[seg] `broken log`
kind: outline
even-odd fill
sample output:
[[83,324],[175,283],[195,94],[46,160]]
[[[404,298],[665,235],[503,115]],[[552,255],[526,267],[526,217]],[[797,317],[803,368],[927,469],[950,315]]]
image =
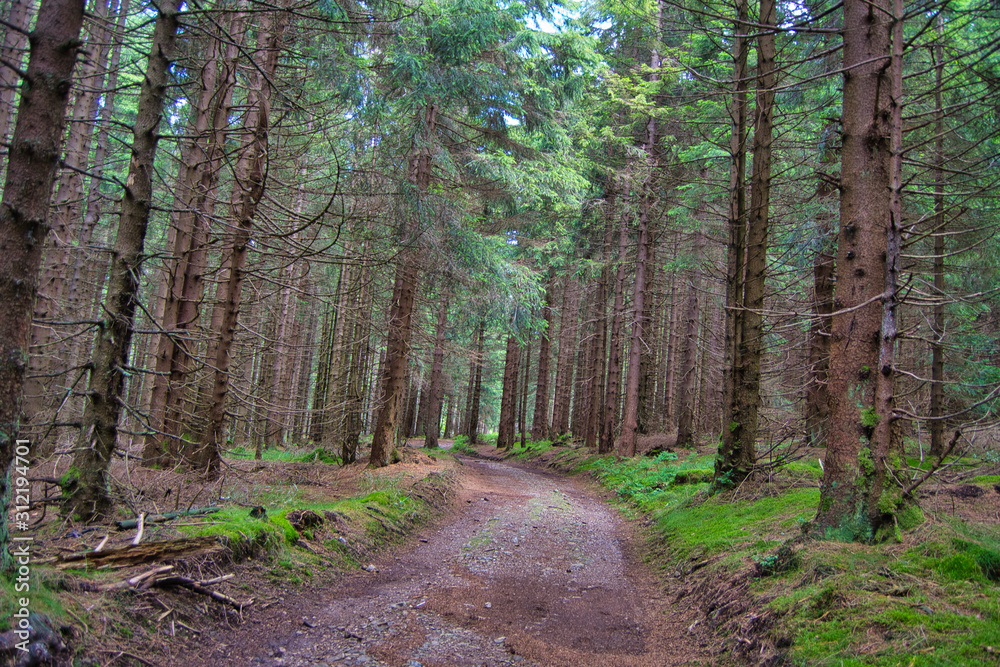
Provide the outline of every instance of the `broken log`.
[[105,567],[123,567],[142,564],[153,561],[174,559],[196,555],[215,553],[224,549],[215,536],[202,536],[164,541],[146,543],[105,550],[95,553],[91,551],[75,553],[57,557],[46,562],[55,562],[57,569],[83,569]]
[[[214,513],[220,511],[223,507],[213,506],[206,506],[208,507],[195,508],[187,510],[157,514],[146,515],[144,519],[144,523],[162,523],[180,517],[201,515]],[[118,529],[123,530],[137,528],[140,522],[140,518],[118,521],[115,524]]]
[[181,587],[209,597],[217,601],[231,606],[241,611],[244,608],[254,603],[253,598],[246,602],[241,602],[231,597],[205,587],[202,583],[186,577],[180,576],[172,576],[156,580],[152,585],[161,588],[172,586]]

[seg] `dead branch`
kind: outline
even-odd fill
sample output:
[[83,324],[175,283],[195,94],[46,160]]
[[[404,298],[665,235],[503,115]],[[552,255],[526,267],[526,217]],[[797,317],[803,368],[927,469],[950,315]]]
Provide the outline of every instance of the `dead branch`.
[[903,496],[910,496],[913,491],[939,470],[944,460],[953,450],[961,436],[961,429],[956,429],[952,438],[944,451],[933,466],[923,476],[906,487],[903,492]]

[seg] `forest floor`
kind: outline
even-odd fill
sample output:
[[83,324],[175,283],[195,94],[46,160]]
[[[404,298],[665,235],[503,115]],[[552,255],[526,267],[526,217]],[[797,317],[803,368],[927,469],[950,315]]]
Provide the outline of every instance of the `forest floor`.
[[[266,450],[263,461],[251,460],[252,452],[231,451],[221,479],[204,484],[188,472],[144,469],[131,459],[116,459],[111,468],[120,519],[204,505],[222,505],[213,513],[120,530],[110,523],[80,526],[45,508],[59,499],[51,494],[67,457],[38,461],[31,496],[42,500],[33,515],[31,610],[53,619],[47,645],[59,665],[118,667],[122,665],[364,665],[397,667],[485,665],[594,666],[717,664],[997,665],[1000,648],[1000,463],[968,456],[924,485],[919,495],[925,521],[883,545],[804,542],[801,536],[818,503],[822,451],[817,450],[735,490],[710,495],[712,446],[625,459],[602,457],[571,443],[534,443],[508,451],[464,444],[431,453],[415,441],[401,451],[403,462],[374,471],[361,462],[341,467],[321,449]],[[192,540],[209,541],[211,551],[102,564],[96,552],[137,551]],[[16,595],[0,581],[0,631],[10,628]],[[178,577],[208,586],[222,597],[177,585]],[[15,656],[0,632],[0,665]],[[924,468],[923,460],[912,459],[914,476]]]
[[470,459],[458,468],[456,505],[443,519],[416,532],[404,545],[374,560],[375,572],[361,571],[324,590],[308,587],[286,596],[281,604],[251,615],[248,623],[228,631],[216,631],[201,641],[220,647],[211,657],[216,665],[389,665],[457,667],[467,665],[621,665],[665,666],[703,663],[709,655],[688,628],[697,619],[693,609],[674,607],[652,573],[637,557],[635,530],[585,482],[508,463]]

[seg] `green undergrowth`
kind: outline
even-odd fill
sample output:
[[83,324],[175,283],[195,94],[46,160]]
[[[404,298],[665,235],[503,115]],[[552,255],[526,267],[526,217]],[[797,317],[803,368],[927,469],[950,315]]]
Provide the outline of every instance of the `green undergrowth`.
[[[801,460],[774,471],[767,482],[735,492],[711,493],[712,457],[681,453],[619,460],[612,456],[596,457],[582,448],[571,454],[577,465],[559,468],[589,474],[615,495],[626,514],[643,513],[651,522],[649,554],[655,565],[673,574],[693,571],[714,585],[749,580],[749,610],[744,615],[763,628],[756,639],[766,646],[779,647],[781,665],[873,665],[915,667],[922,665],[997,665],[1000,652],[1000,528],[995,523],[967,524],[950,517],[933,516],[895,542],[876,545],[802,541],[802,528],[816,515],[822,471],[817,461]],[[529,445],[526,456],[541,456],[548,449]],[[996,475],[973,478],[974,483],[994,485]],[[730,637],[729,646],[739,645]]]
[[[447,482],[443,474],[432,474],[414,486],[415,491],[405,491],[402,486],[402,476],[378,476],[366,473],[361,482],[361,495],[325,502],[304,501],[298,493],[274,494],[269,498],[272,502],[252,507],[228,507],[212,516],[212,521],[202,526],[188,526],[180,529],[182,533],[193,536],[216,535],[229,549],[235,560],[262,554],[274,558],[281,558],[289,552],[307,552],[299,557],[318,556],[336,565],[357,566],[365,556],[404,535],[411,526],[428,517],[434,510],[427,499],[427,488],[437,486],[439,495]],[[314,512],[323,521],[315,526],[294,526],[288,518],[292,513]]]
[[[262,450],[261,460],[268,461],[315,463],[323,463],[333,465],[339,465],[341,461],[340,457],[322,448],[314,447],[303,447],[291,446],[286,448],[277,448],[273,447]],[[242,447],[236,447],[226,452],[227,457],[239,459],[255,459],[256,453],[253,449]]]

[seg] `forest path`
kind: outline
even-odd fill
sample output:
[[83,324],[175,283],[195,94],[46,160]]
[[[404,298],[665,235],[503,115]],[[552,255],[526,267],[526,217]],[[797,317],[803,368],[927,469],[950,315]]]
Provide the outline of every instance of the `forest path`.
[[634,528],[580,481],[506,463],[467,459],[461,468],[456,512],[418,533],[403,547],[376,563],[379,572],[352,574],[331,590],[314,590],[314,602],[304,618],[288,616],[248,628],[249,643],[218,664],[421,666],[459,667],[489,665],[658,666],[706,663],[709,657],[686,628],[695,620],[694,610],[674,608],[636,554]]

